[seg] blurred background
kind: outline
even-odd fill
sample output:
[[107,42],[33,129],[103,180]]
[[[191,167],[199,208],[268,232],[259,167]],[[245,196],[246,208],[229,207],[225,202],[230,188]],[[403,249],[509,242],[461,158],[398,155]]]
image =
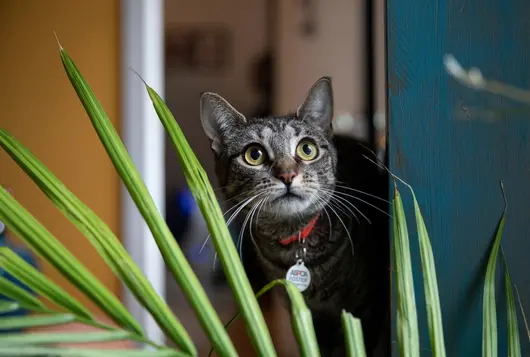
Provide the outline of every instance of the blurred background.
[[[313,83],[321,76],[332,76],[335,98],[335,130],[375,145],[384,158],[386,120],[384,0],[354,0],[224,0],[77,0],[24,1],[0,0],[0,30],[4,44],[0,56],[0,127],[7,130],[28,147],[77,195],[95,211],[120,237],[135,259],[188,328],[202,355],[209,347],[175,282],[165,271],[148,232],[121,186],[118,178],[65,75],[59,58],[54,31],[89,83],[122,137],[168,223],[225,321],[234,315],[236,308],[222,274],[214,264],[212,244],[207,243],[199,254],[208,234],[186,186],[172,146],[167,141],[141,85],[130,69],[136,70],[163,96],[216,187],[212,155],[199,121],[199,97],[201,92],[212,91],[221,94],[246,116],[258,116],[283,113],[296,109]],[[153,324],[143,316],[87,241],[52,205],[5,153],[0,152],[0,184],[10,189],[15,197],[53,233],[115,293],[120,295],[145,325]],[[83,302],[88,302],[53,270],[28,253],[28,258]],[[15,236],[8,232],[0,243],[21,247]]]

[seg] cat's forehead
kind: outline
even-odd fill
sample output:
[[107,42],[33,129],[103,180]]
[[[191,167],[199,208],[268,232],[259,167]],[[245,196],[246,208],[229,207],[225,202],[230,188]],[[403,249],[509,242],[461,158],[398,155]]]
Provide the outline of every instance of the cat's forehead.
[[264,141],[274,141],[289,140],[293,138],[301,137],[310,135],[318,135],[318,132],[309,124],[294,117],[272,117],[274,118],[254,119],[250,120],[246,129],[246,133],[249,139]]
[[326,138],[319,128],[301,120],[294,116],[287,116],[285,117],[255,118],[251,119],[244,125],[234,128],[225,134],[224,140],[226,153],[230,156],[236,154],[242,150],[247,146],[254,143],[262,145],[273,152],[294,152],[297,144],[302,138],[310,138],[318,142],[325,141]]

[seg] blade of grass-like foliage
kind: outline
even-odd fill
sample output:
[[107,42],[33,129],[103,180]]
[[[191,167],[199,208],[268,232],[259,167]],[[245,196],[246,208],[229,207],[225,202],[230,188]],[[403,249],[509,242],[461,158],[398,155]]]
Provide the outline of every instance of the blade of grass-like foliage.
[[[237,352],[223,327],[222,323],[210,302],[202,286],[190,266],[162,216],[159,212],[151,196],[118,134],[89,86],[69,56],[61,46],[60,54],[63,65],[68,76],[114,166],[122,179],[151,232],[167,265],[190,303],[194,309],[204,330],[220,356],[236,356]],[[269,353],[265,355],[274,355],[274,353]]]
[[495,274],[498,255],[505,223],[506,211],[506,205],[496,233],[496,235],[488,261],[484,284],[483,309],[483,323],[482,346],[482,355],[485,357],[496,357],[498,353],[497,319],[496,312],[495,287]]
[[406,219],[400,194],[396,187],[394,191],[393,208],[394,257],[396,276],[397,308],[397,322],[398,342],[401,356],[414,357],[419,357],[419,339],[417,315],[410,253],[410,249]]
[[362,329],[361,322],[358,318],[352,317],[354,316],[344,310],[342,313],[342,324],[344,332],[346,343],[346,348],[347,352],[346,356],[351,357],[366,357],[366,353],[364,343],[363,333]]
[[434,357],[445,357],[446,353],[444,339],[443,326],[437,279],[432,248],[424,220],[422,216],[421,211],[414,192],[411,186],[400,179],[395,177],[405,184],[410,189],[413,198],[415,214],[420,251],[426,305],[430,340],[432,352]]
[[526,316],[521,300],[517,286],[514,283],[514,287],[517,295],[517,298],[521,312],[522,316],[523,316],[523,320],[525,327],[525,328],[529,342],[530,342],[530,329],[527,321]]
[[66,278],[89,298],[120,326],[130,329],[138,334],[143,335],[142,329],[117,298],[48,231],[7,192],[4,188],[0,186],[0,220],[30,247],[51,264]]
[[[311,312],[305,303],[303,296],[294,284],[284,279],[279,279],[269,283],[256,294],[256,299],[258,299],[267,292],[277,285],[282,285],[285,287],[291,301],[292,313],[292,323],[294,330],[300,349],[300,353],[302,357],[311,356],[319,357],[320,355],[313,324]],[[239,312],[224,326],[227,328],[240,316]],[[211,349],[209,355],[211,355],[212,351]]]
[[184,353],[172,350],[156,350],[152,351],[146,350],[120,350],[112,349],[108,350],[88,349],[51,348],[39,347],[0,347],[0,357],[28,357],[45,356],[68,357],[191,357]]
[[0,334],[0,346],[5,347],[36,345],[48,344],[67,343],[81,343],[104,342],[127,340],[130,338],[130,333],[122,330],[122,331],[89,332],[75,333],[24,333]]
[[173,341],[178,347],[192,355],[196,354],[196,350],[191,339],[186,331],[165,302],[157,293],[140,269],[134,262],[119,240],[108,226],[87,206],[80,200],[41,162],[26,148],[12,136],[0,130],[0,145],[33,180],[66,217],[84,234],[109,266],[131,291],[137,299],[150,313],[169,339]]
[[238,254],[211,185],[204,170],[188,143],[177,122],[160,96],[152,88],[145,84],[150,98],[157,113],[176,150],[178,159],[188,184],[206,222],[224,271],[237,301],[246,324],[251,339],[260,355],[275,355],[271,337],[258,304],[253,295],[253,291],[244,270]]
[[521,357],[521,349],[520,342],[519,329],[517,317],[517,310],[515,305],[515,301],[513,293],[512,284],[507,264],[505,257],[503,252],[503,258],[505,270],[506,297],[507,305],[507,313],[508,335],[508,357]]
[[0,315],[3,314],[12,312],[17,311],[20,307],[18,302],[12,301],[14,302],[8,301],[1,301],[0,299]]
[[4,269],[10,274],[34,291],[41,296],[46,298],[69,311],[77,315],[88,319],[92,319],[90,312],[81,304],[59,286],[47,278],[33,267],[17,255],[7,247],[0,247],[0,268]]
[[45,310],[45,305],[36,297],[26,290],[13,283],[13,282],[5,278],[0,276],[0,291],[2,294],[26,307],[41,310]]
[[57,314],[55,315],[43,315],[15,317],[0,317],[0,331],[3,331],[15,329],[24,329],[26,328],[37,327],[59,325],[65,324],[75,321],[75,316],[71,314]]

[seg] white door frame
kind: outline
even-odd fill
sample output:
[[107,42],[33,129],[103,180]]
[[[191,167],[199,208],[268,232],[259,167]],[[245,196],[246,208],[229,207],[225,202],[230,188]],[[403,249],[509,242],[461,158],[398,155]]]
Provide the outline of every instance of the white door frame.
[[[138,72],[152,88],[154,88],[163,98],[164,86],[164,0],[120,0],[121,60],[120,66],[121,76],[121,133],[123,141],[160,212],[164,215],[165,203],[164,130],[148,97],[146,89],[134,71]],[[121,237],[126,249],[160,295],[165,298],[165,265],[153,237],[126,189],[122,183],[121,192]],[[126,307],[143,327],[149,339],[158,343],[164,343],[164,336],[152,318],[136,301],[135,297],[122,285],[122,299]]]

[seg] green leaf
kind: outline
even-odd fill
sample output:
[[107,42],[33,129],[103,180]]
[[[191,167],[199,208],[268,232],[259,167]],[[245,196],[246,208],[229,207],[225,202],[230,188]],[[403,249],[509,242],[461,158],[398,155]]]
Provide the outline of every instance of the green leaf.
[[397,188],[395,188],[393,202],[393,222],[394,244],[394,259],[396,275],[397,307],[397,326],[398,342],[401,356],[414,357],[419,357],[419,339],[417,315],[414,289],[409,240],[405,214],[401,197]]
[[411,186],[407,184],[413,196],[415,214],[420,251],[426,304],[429,331],[432,353],[434,357],[445,357],[446,353],[444,339],[443,326],[436,272],[431,244],[424,220],[422,216],[421,211],[414,192]]
[[33,316],[13,317],[0,317],[0,331],[3,331],[17,329],[24,329],[26,328],[59,325],[66,324],[75,321],[75,316],[71,314],[57,314],[55,315],[37,315]]
[[[14,302],[6,301],[1,301],[0,299],[0,315],[3,314],[12,312],[18,310],[19,308],[20,307],[18,302],[12,301]],[[3,289],[2,292],[4,292]]]
[[45,309],[45,305],[36,297],[26,290],[13,283],[13,282],[5,278],[0,276],[0,292],[5,296],[23,305],[28,308],[32,308],[41,310]]
[[122,331],[89,332],[75,333],[24,333],[0,334],[0,346],[6,347],[21,346],[40,344],[74,343],[110,342],[111,341],[127,340],[131,338],[130,333],[122,330]]
[[151,232],[167,265],[198,316],[202,326],[217,352],[223,356],[236,356],[237,353],[220,320],[209,300],[203,288],[170,231],[163,217],[160,213],[119,136],[91,89],[67,53],[61,47],[60,56],[67,74],[113,164],[123,181]]
[[142,329],[118,299],[47,230],[4,189],[0,188],[0,220],[29,246],[54,267],[75,286],[93,301],[117,323],[123,327],[129,328],[139,334],[143,335]]
[[527,320],[526,316],[521,300],[517,286],[514,283],[514,286],[516,293],[519,306],[519,307],[521,311],[521,315],[522,315],[525,328],[529,342],[530,342],[530,329]]
[[364,344],[363,332],[362,330],[361,321],[345,311],[342,311],[342,324],[345,336],[346,342],[347,357],[366,357],[366,352]]
[[[305,303],[302,293],[298,290],[294,284],[284,279],[279,279],[269,283],[256,294],[256,298],[258,299],[267,292],[277,285],[282,285],[285,287],[291,301],[292,313],[291,311],[292,324],[298,343],[300,350],[301,357],[315,356],[314,357],[320,356],[319,348],[317,342],[311,312]],[[239,317],[240,313],[238,312],[225,326],[226,329]],[[212,352],[211,350],[209,356]]]
[[[175,148],[179,162],[191,191],[205,220],[228,281],[234,294],[246,324],[249,335],[259,355],[264,356],[276,356],[270,334],[245,272],[211,185],[205,172],[197,158],[193,152],[171,112],[157,93],[146,84],[147,90],[155,109]],[[202,313],[198,317],[203,321],[203,327],[206,320],[206,316],[201,317]],[[221,326],[216,322],[215,328],[220,330]]]
[[70,295],[56,284],[47,278],[32,266],[26,262],[7,247],[0,247],[0,266],[17,279],[41,296],[46,298],[69,311],[80,316],[91,320],[93,319],[88,310]]
[[109,227],[87,206],[82,202],[41,162],[33,154],[14,138],[0,131],[0,145],[33,180],[56,206],[89,240],[112,270],[126,285],[138,300],[150,313],[169,339],[183,350],[193,355],[197,353],[190,337],[182,325],[175,316],[164,300],[155,290]]
[[78,349],[56,348],[32,347],[15,347],[11,348],[7,347],[0,347],[0,356],[5,357],[26,357],[45,356],[68,357],[191,357],[184,353],[172,350],[156,350],[152,351],[146,350],[123,350],[111,349],[107,350],[89,349]]
[[507,312],[508,334],[508,357],[521,357],[521,349],[520,342],[519,329],[517,317],[517,310],[515,305],[515,301],[512,288],[512,284],[508,269],[507,263],[503,253],[503,258],[505,270],[506,297],[507,305]]
[[505,223],[506,211],[506,206],[501,218],[496,235],[489,258],[487,266],[484,284],[483,307],[483,323],[482,346],[482,355],[485,357],[497,357],[498,351],[497,320],[496,311],[495,288],[495,274],[498,255]]

